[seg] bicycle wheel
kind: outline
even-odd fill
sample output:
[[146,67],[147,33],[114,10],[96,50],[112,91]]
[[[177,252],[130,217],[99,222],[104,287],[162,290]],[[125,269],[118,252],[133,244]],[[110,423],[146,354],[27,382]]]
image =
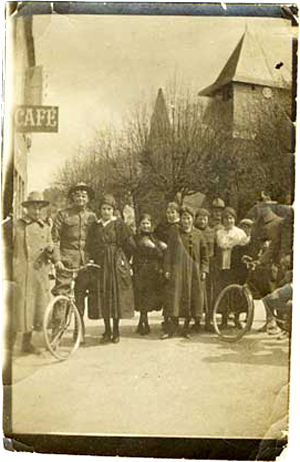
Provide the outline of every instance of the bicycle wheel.
[[254,311],[254,304],[251,292],[247,287],[236,284],[232,284],[223,289],[217,298],[213,312],[213,323],[216,333],[224,340],[230,342],[236,341],[244,336],[250,329],[253,323]]
[[45,342],[48,350],[56,359],[65,360],[79,347],[82,334],[82,327],[80,315],[74,303],[66,296],[62,295],[60,296],[56,296],[48,305],[45,311],[43,321],[43,330]]

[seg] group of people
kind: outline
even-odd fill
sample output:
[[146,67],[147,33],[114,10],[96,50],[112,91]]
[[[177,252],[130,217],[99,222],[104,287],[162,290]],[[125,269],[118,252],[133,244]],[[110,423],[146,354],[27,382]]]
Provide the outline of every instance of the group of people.
[[[14,224],[13,265],[14,290],[12,324],[12,345],[17,332],[23,333],[22,350],[26,353],[39,353],[32,341],[32,331],[41,329],[43,314],[50,296],[49,265],[53,263],[55,270],[55,282],[52,295],[68,294],[70,290],[71,276],[67,270],[83,266],[92,260],[100,269],[87,269],[79,273],[75,285],[76,304],[81,316],[84,342],[84,318],[86,305],[89,319],[104,319],[104,330],[101,343],[118,343],[120,339],[119,319],[134,317],[134,311],[141,313],[136,330],[139,335],[148,335],[150,331],[148,313],[154,310],[163,312],[161,339],[169,338],[179,332],[186,338],[190,338],[192,331],[199,332],[202,328],[201,322],[205,314],[205,330],[212,331],[212,312],[215,299],[222,289],[233,282],[244,283],[248,277],[242,257],[248,255],[261,260],[258,272],[253,275],[253,287],[258,293],[257,298],[263,298],[274,290],[281,275],[283,260],[291,270],[293,208],[286,206],[282,217],[274,213],[271,199],[260,201],[238,225],[235,209],[226,206],[221,198],[214,199],[210,212],[203,208],[196,210],[187,205],[180,206],[174,201],[167,205],[164,222],[155,227],[152,217],[146,213],[140,216],[135,233],[119,216],[115,199],[112,195],[106,194],[101,201],[99,218],[88,208],[89,201],[94,198],[94,192],[87,184],[80,183],[69,189],[70,206],[58,212],[52,222],[42,219],[42,209],[49,205],[41,193],[31,192],[23,205],[27,213]],[[276,329],[271,310],[266,308],[267,321],[264,327],[270,333]],[[53,322],[53,330],[59,321],[59,312]],[[183,325],[181,329],[179,320],[183,318]],[[225,314],[222,323],[227,322]]]

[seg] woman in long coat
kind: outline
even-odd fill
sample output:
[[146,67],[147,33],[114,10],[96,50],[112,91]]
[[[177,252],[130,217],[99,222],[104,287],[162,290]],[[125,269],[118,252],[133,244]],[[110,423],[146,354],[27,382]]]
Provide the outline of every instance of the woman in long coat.
[[135,237],[136,246],[133,259],[134,279],[135,309],[140,312],[140,320],[137,328],[137,332],[142,335],[146,335],[150,333],[150,328],[148,320],[148,312],[155,310],[158,311],[162,309],[164,301],[164,289],[165,281],[163,271],[163,262],[164,250],[168,247],[165,243],[157,239],[153,234],[152,219],[148,213],[141,216],[138,231]]
[[51,230],[49,224],[41,219],[41,209],[50,203],[43,200],[43,195],[37,192],[32,192],[22,204],[27,210],[27,215],[20,219],[15,223],[13,246],[13,278],[15,285],[13,300],[13,317],[12,321],[14,332],[23,334],[22,351],[29,353],[38,353],[38,350],[31,343],[32,334],[33,330],[41,330],[42,326],[44,311],[50,299],[50,288],[49,273],[50,265],[49,260],[51,249]]
[[200,231],[193,226],[195,215],[193,209],[188,206],[183,206],[180,211],[181,228],[170,235],[166,252],[165,261],[165,276],[168,280],[167,292],[166,309],[173,322],[169,331],[163,338],[171,337],[177,324],[176,320],[179,318],[185,318],[183,333],[184,337],[189,338],[189,322],[192,317],[196,322],[202,317],[204,305],[204,281],[209,268],[209,261],[206,243]]
[[[111,341],[116,344],[120,341],[119,324],[119,319],[133,317],[134,313],[134,301],[132,283],[131,269],[129,261],[134,243],[131,230],[122,220],[114,215],[116,207],[115,198],[110,195],[105,195],[101,205],[101,218],[91,226],[87,239],[87,250],[90,258],[94,260],[101,268],[97,277],[96,288],[96,304],[94,300],[93,318],[96,319],[104,318],[105,330],[103,336],[102,343],[107,343]],[[111,318],[113,321],[113,329],[111,329]]]

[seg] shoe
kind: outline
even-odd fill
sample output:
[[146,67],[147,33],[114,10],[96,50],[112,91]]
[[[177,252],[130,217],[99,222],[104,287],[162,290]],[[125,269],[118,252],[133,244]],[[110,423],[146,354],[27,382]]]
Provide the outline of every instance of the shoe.
[[144,329],[144,335],[149,335],[151,331],[150,327],[148,323],[147,323],[143,325]]
[[23,345],[22,350],[23,353],[39,355],[43,352],[38,348],[37,348],[33,345],[30,342],[29,344]]
[[265,323],[261,328],[256,331],[259,333],[263,333],[267,332],[267,325],[269,324]]
[[240,321],[239,320],[235,320],[234,322],[237,329],[242,330],[243,328],[243,327]]
[[160,336],[161,340],[163,340],[168,339],[173,337],[174,336],[170,333],[165,333],[161,334],[161,338]]
[[191,326],[191,330],[196,333],[197,333],[201,332],[202,328],[201,330],[201,325],[197,323],[198,324],[195,324]]
[[182,335],[183,338],[187,339],[191,339],[191,335],[190,335],[189,331],[185,330],[183,330]]
[[112,343],[116,344],[120,342],[120,336],[118,335],[114,336],[113,335],[112,342]]
[[222,319],[221,323],[220,328],[227,328],[228,326],[228,322],[227,318],[222,318]]
[[141,335],[142,335],[143,328],[143,324],[141,323],[139,323],[137,327],[135,332]]
[[214,333],[215,331],[215,330],[212,324],[205,324],[205,327],[204,328],[206,332],[209,332]]
[[278,335],[277,340],[284,340],[289,339],[289,333],[285,331],[283,331]]
[[100,341],[101,344],[106,344],[111,342],[111,334],[109,333],[104,333]]
[[267,334],[271,336],[273,336],[277,335],[281,333],[281,330],[276,326],[272,326],[267,328]]
[[267,331],[268,335],[277,335],[281,333],[282,332],[280,328],[277,325],[275,320],[273,319],[267,323]]

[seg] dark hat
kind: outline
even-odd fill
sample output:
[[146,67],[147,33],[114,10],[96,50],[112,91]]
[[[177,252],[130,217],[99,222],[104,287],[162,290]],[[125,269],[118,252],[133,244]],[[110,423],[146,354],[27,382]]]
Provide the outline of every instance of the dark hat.
[[185,205],[180,208],[180,216],[181,216],[185,213],[189,214],[190,215],[194,218],[195,218],[195,214],[194,210],[191,206],[187,205]]
[[212,205],[213,208],[219,208],[223,209],[225,208],[225,204],[223,200],[221,198],[217,198],[213,200]]
[[223,218],[227,216],[231,216],[235,218],[236,221],[237,217],[235,210],[231,207],[226,207],[223,212],[222,217]]
[[80,182],[70,188],[68,192],[68,197],[71,198],[72,194],[77,191],[79,190],[83,190],[87,192],[90,200],[92,200],[93,199],[95,195],[93,189],[83,182]]
[[27,197],[27,200],[22,202],[22,206],[25,207],[29,206],[30,204],[37,203],[44,207],[48,206],[50,203],[49,201],[45,200],[43,194],[37,191],[33,191],[29,193]]
[[196,213],[196,217],[202,216],[205,217],[209,217],[210,215],[209,211],[208,210],[204,208],[200,208]]
[[110,194],[105,194],[101,202],[101,206],[105,204],[110,206],[114,208],[115,210],[116,206],[116,202],[114,197]]

